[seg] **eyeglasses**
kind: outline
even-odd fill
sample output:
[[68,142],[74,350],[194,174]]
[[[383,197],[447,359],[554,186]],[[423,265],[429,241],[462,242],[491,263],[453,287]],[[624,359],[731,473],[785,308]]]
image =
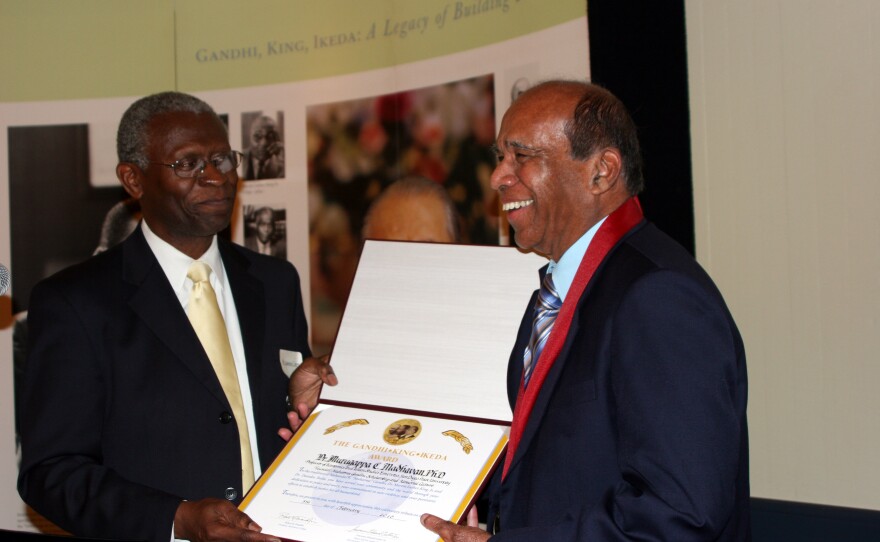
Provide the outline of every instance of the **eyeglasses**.
[[187,179],[202,174],[209,163],[221,173],[228,173],[237,167],[241,163],[242,153],[238,151],[228,151],[221,153],[217,153],[206,159],[201,157],[191,156],[180,159],[172,163],[150,162],[150,164],[161,165],[171,168],[178,177]]

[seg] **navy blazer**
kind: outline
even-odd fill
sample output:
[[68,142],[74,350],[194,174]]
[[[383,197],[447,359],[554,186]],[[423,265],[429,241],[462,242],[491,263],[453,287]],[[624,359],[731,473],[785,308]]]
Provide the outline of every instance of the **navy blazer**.
[[[79,536],[167,541],[180,499],[227,498],[237,503],[243,495],[238,433],[224,392],[204,351],[164,273],[139,228],[125,242],[104,253],[46,279],[32,291],[28,320],[30,332],[22,418],[22,460],[18,487],[23,500],[59,526]],[[219,247],[241,326],[261,465],[265,470],[284,445],[276,430],[286,425],[288,379],[280,366],[279,349],[294,350],[310,356],[298,274],[289,262],[257,254],[221,239]]]
[[[629,232],[606,256],[579,301],[563,348],[540,392],[504,483],[497,472],[490,489],[490,523],[497,516],[501,530],[492,541],[718,541],[750,540],[748,458],[746,414],[747,390],[745,355],[740,334],[717,288],[688,252],[656,228],[644,222]],[[513,408],[522,371],[523,350],[529,338],[534,295],[524,316],[508,369],[508,391]]]

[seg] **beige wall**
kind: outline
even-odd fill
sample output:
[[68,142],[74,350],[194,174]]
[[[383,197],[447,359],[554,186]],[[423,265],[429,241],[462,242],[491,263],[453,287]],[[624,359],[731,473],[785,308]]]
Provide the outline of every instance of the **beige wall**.
[[880,274],[880,3],[873,0],[826,1],[772,0],[728,1],[686,0],[697,247],[698,258],[718,282],[743,333],[749,358],[750,386],[751,479],[753,496],[880,509]]

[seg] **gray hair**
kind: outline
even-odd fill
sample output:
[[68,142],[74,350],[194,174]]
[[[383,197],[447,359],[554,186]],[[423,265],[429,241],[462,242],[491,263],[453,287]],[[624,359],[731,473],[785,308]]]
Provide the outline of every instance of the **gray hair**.
[[215,111],[205,102],[193,96],[181,92],[169,91],[144,97],[133,103],[122,116],[117,134],[117,150],[119,162],[133,163],[144,169],[150,164],[146,154],[146,148],[148,144],[148,127],[153,118],[159,115],[167,113],[184,112],[216,115]]
[[630,195],[636,195],[644,189],[643,165],[637,129],[631,116],[622,101],[605,88],[594,84],[585,85],[585,91],[575,109],[573,118],[566,127],[565,132],[570,142],[572,158],[585,160],[602,146],[609,146],[618,149],[621,155],[626,187]]
[[372,203],[364,219],[363,232],[367,232],[376,210],[383,199],[395,196],[407,197],[412,196],[432,196],[441,202],[444,209],[445,227],[453,242],[457,243],[460,239],[459,231],[458,214],[454,203],[445,189],[439,184],[427,178],[415,176],[403,178],[389,185],[382,192]]
[[571,118],[566,124],[564,132],[569,141],[571,149],[570,156],[577,160],[586,160],[599,149],[605,146],[616,148],[621,153],[623,174],[628,192],[633,196],[644,190],[643,164],[637,128],[632,118],[622,101],[606,89],[598,85],[580,81],[559,79],[543,81],[524,92],[539,91],[543,88],[580,97]]

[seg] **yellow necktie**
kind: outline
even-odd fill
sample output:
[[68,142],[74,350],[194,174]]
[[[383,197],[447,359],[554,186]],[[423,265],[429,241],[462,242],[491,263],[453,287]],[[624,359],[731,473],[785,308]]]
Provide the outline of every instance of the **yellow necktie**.
[[211,362],[232,409],[238,429],[241,453],[243,493],[247,491],[254,483],[253,461],[246,418],[234,361],[224,320],[220,311],[215,293],[209,281],[211,267],[204,262],[194,261],[189,268],[187,275],[193,282],[187,309],[189,319]]

